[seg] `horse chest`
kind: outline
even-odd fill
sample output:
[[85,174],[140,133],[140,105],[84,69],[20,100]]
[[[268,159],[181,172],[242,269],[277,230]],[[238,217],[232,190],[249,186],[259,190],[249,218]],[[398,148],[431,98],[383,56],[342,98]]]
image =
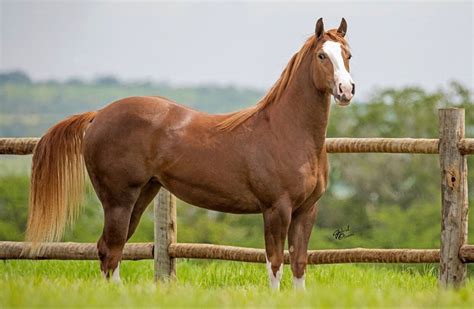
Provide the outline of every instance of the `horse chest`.
[[267,162],[268,169],[256,177],[254,191],[258,192],[258,198],[266,204],[272,204],[283,196],[288,196],[295,208],[308,202],[313,203],[319,199],[325,190],[327,185],[328,165],[326,154],[319,155],[291,158],[277,160],[270,164]]
[[298,171],[298,179],[297,177],[293,185],[289,186],[289,194],[295,205],[300,205],[309,201],[309,203],[313,203],[320,198],[326,189],[327,185],[327,160],[318,159],[317,163],[313,162],[309,162],[301,166]]

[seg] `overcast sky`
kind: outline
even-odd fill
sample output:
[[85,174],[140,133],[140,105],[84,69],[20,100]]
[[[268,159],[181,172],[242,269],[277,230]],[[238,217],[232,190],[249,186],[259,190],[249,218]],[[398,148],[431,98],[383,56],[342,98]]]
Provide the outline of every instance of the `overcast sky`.
[[123,79],[149,79],[177,84],[197,84],[212,83],[267,88],[273,84],[294,52],[298,50],[306,38],[314,32],[315,21],[320,17],[324,18],[326,28],[337,27],[342,16],[348,20],[348,36],[352,49],[352,75],[362,96],[375,87],[417,85],[432,89],[445,85],[450,79],[457,79],[473,89],[473,1],[417,2],[318,2],[181,2],[45,1],[1,1],[0,48],[0,70],[5,71],[19,69],[24,70],[35,79],[66,79],[71,77],[92,78],[98,75],[113,74]]

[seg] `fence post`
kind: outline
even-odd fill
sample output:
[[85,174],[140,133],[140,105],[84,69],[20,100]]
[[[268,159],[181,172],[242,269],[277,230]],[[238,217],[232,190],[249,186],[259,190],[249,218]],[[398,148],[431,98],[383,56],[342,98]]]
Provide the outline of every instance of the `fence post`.
[[154,261],[155,281],[165,281],[176,278],[176,259],[169,257],[168,248],[171,243],[176,243],[177,236],[176,215],[176,197],[162,187],[154,201],[155,230],[154,231]]
[[467,164],[466,157],[461,154],[458,148],[459,141],[464,138],[465,124],[465,116],[464,109],[447,108],[439,110],[439,154],[441,173],[441,195],[442,201],[441,224],[439,284],[445,287],[459,287],[463,282],[466,276],[467,270],[466,264],[459,258],[459,253],[461,246],[467,243],[467,217],[468,212],[467,189]]

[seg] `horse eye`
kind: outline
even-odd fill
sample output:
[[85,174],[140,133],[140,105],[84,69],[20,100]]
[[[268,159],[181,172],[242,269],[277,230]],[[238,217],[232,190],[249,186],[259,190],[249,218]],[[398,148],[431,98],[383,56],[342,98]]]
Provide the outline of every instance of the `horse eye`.
[[350,60],[352,58],[352,54],[349,54],[348,59]]
[[322,60],[324,60],[326,57],[326,55],[322,53],[318,55],[318,58]]

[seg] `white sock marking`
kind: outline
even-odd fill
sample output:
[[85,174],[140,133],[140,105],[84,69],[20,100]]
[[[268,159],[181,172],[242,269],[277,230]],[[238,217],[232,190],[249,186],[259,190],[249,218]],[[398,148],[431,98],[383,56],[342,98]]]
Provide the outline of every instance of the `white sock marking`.
[[113,271],[112,275],[111,280],[116,283],[121,283],[120,272],[120,262],[117,266],[117,268],[113,270]]
[[267,257],[266,258],[266,265],[268,273],[270,286],[272,290],[279,290],[280,286],[280,282],[283,274],[283,264],[280,265],[279,269],[276,274],[275,276],[274,274],[271,265],[271,264]]
[[293,277],[293,285],[294,289],[299,290],[305,290],[305,274],[303,274],[303,276],[301,278]]

